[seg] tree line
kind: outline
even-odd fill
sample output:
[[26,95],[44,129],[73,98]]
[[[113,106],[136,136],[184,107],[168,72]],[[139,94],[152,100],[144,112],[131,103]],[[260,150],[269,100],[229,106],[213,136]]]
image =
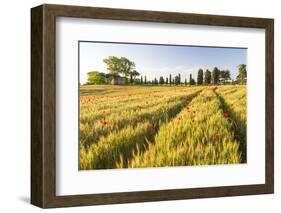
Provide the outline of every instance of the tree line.
[[85,84],[105,84],[109,83],[110,79],[120,77],[126,78],[130,84],[147,85],[185,85],[222,84],[230,83],[234,84],[236,83],[245,84],[247,80],[247,69],[245,64],[240,64],[238,68],[238,75],[235,80],[231,80],[231,75],[229,70],[221,70],[215,66],[212,71],[208,70],[199,69],[197,73],[197,81],[193,78],[192,74],[189,74],[189,80],[181,78],[181,74],[174,76],[170,73],[168,77],[160,76],[159,79],[155,78],[151,80],[147,80],[147,77],[140,75],[140,73],[136,71],[135,67],[135,63],[124,57],[119,58],[114,56],[110,56],[103,60],[107,67],[108,73],[104,73],[97,71],[92,71],[87,73],[88,77],[88,82]]

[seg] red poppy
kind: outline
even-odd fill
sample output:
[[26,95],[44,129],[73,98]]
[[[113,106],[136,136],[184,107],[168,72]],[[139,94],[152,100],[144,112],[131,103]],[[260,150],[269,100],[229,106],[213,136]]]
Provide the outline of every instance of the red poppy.
[[214,137],[215,139],[219,139],[220,137],[220,135],[219,134],[215,134]]
[[229,117],[230,115],[230,113],[229,112],[225,112],[223,113],[224,117]]
[[101,123],[104,127],[107,123],[105,120],[102,120]]
[[149,124],[148,127],[149,128],[153,130],[157,129],[155,128],[157,127],[153,124]]

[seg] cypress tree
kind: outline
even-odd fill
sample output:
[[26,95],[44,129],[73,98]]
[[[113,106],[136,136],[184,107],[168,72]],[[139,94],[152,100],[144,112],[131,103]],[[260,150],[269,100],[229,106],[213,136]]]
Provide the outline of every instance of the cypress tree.
[[198,70],[197,80],[197,84],[199,85],[203,84],[203,70],[201,69]]
[[210,84],[211,82],[211,72],[207,69],[205,72],[205,78],[204,81],[205,79],[205,84]]
[[169,78],[169,82],[171,86],[172,83],[172,77],[170,73]]
[[220,71],[217,67],[215,67],[212,72],[212,78],[213,84],[218,84],[219,81]]

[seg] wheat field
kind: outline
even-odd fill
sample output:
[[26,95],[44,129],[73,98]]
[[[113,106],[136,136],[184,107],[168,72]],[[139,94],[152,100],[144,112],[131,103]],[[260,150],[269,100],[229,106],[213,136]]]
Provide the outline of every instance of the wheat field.
[[245,163],[247,158],[246,153],[246,104],[247,98],[245,85],[193,86],[129,86],[93,85],[91,86],[80,86],[80,109],[79,170],[127,168],[165,167],[170,166],[189,166]]

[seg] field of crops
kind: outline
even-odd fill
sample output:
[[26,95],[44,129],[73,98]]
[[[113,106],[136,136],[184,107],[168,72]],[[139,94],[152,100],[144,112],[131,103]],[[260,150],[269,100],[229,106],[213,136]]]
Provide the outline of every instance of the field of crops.
[[80,137],[79,166],[80,170],[123,168],[139,168],[150,167],[207,165],[246,163],[246,86],[235,85],[219,86],[152,86],[118,86],[103,85],[99,86],[80,86]]

